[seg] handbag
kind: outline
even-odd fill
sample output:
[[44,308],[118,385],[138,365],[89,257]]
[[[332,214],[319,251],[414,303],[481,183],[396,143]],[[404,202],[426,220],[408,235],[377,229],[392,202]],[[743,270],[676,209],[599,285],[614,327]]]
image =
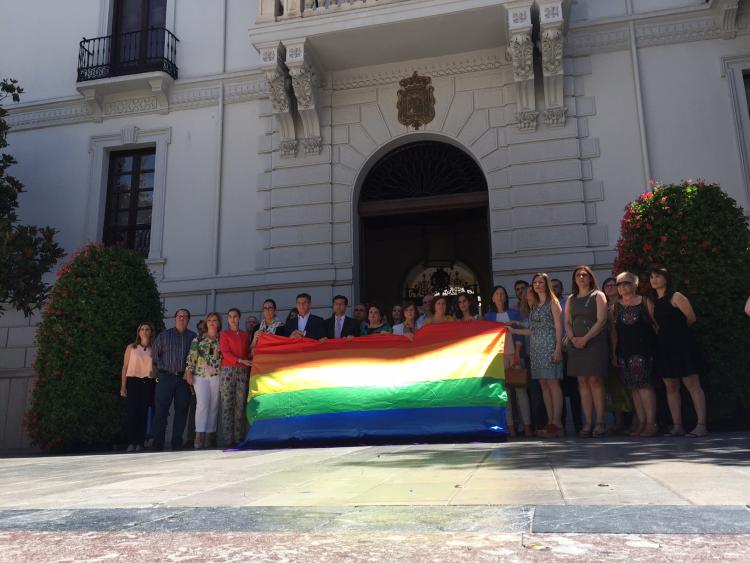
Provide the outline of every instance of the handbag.
[[529,372],[528,368],[513,367],[505,368],[505,385],[513,387],[524,387],[528,385],[529,381]]

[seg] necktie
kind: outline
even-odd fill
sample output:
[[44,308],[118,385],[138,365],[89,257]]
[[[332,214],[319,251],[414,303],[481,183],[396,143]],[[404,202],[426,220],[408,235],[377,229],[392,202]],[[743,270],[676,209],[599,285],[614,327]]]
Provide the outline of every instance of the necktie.
[[341,317],[336,319],[336,325],[335,338],[340,338],[341,336],[342,331],[343,317],[342,319]]

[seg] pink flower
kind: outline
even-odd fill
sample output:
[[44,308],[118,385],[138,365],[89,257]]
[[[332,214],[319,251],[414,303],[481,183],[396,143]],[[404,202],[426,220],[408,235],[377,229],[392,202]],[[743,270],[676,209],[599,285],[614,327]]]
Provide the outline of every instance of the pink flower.
[[659,238],[662,243],[666,243],[669,239],[670,238],[666,235],[661,235]]
[[683,247],[682,247],[679,252],[681,253],[679,254],[683,256],[687,255],[687,250]]

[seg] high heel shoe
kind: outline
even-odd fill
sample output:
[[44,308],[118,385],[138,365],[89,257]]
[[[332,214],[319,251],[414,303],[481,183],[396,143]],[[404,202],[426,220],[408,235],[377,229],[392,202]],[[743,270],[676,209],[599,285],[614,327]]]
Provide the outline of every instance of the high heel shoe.
[[595,438],[600,438],[604,437],[606,433],[606,429],[604,423],[599,423],[601,424],[596,424],[592,433],[592,437]]
[[578,437],[583,438],[591,438],[592,436],[592,430],[591,426],[584,426],[578,433]]
[[650,424],[644,424],[642,433],[638,434],[639,437],[648,438],[656,436],[658,434],[659,426],[655,423]]

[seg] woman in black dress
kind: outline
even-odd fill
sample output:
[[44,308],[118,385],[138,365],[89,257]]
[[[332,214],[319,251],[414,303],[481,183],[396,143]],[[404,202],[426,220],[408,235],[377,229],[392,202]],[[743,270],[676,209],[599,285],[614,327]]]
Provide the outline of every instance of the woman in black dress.
[[619,370],[620,378],[624,387],[631,391],[633,402],[637,416],[637,422],[631,430],[630,436],[653,437],[659,432],[656,420],[656,397],[653,385],[652,373],[653,363],[653,352],[655,337],[652,318],[653,312],[653,303],[646,297],[637,294],[638,276],[625,271],[616,277],[616,284],[619,297],[613,305],[611,312],[612,319],[610,332],[611,340],[612,362]]
[[694,333],[689,328],[697,319],[688,298],[673,289],[670,273],[664,268],[659,267],[651,269],[650,280],[654,302],[654,318],[658,328],[656,362],[656,374],[663,378],[666,387],[668,403],[673,422],[673,426],[668,435],[673,436],[685,435],[682,419],[680,385],[680,380],[689,391],[697,416],[697,425],[687,436],[692,437],[701,437],[707,435],[705,396],[701,386],[699,376],[700,358]]

